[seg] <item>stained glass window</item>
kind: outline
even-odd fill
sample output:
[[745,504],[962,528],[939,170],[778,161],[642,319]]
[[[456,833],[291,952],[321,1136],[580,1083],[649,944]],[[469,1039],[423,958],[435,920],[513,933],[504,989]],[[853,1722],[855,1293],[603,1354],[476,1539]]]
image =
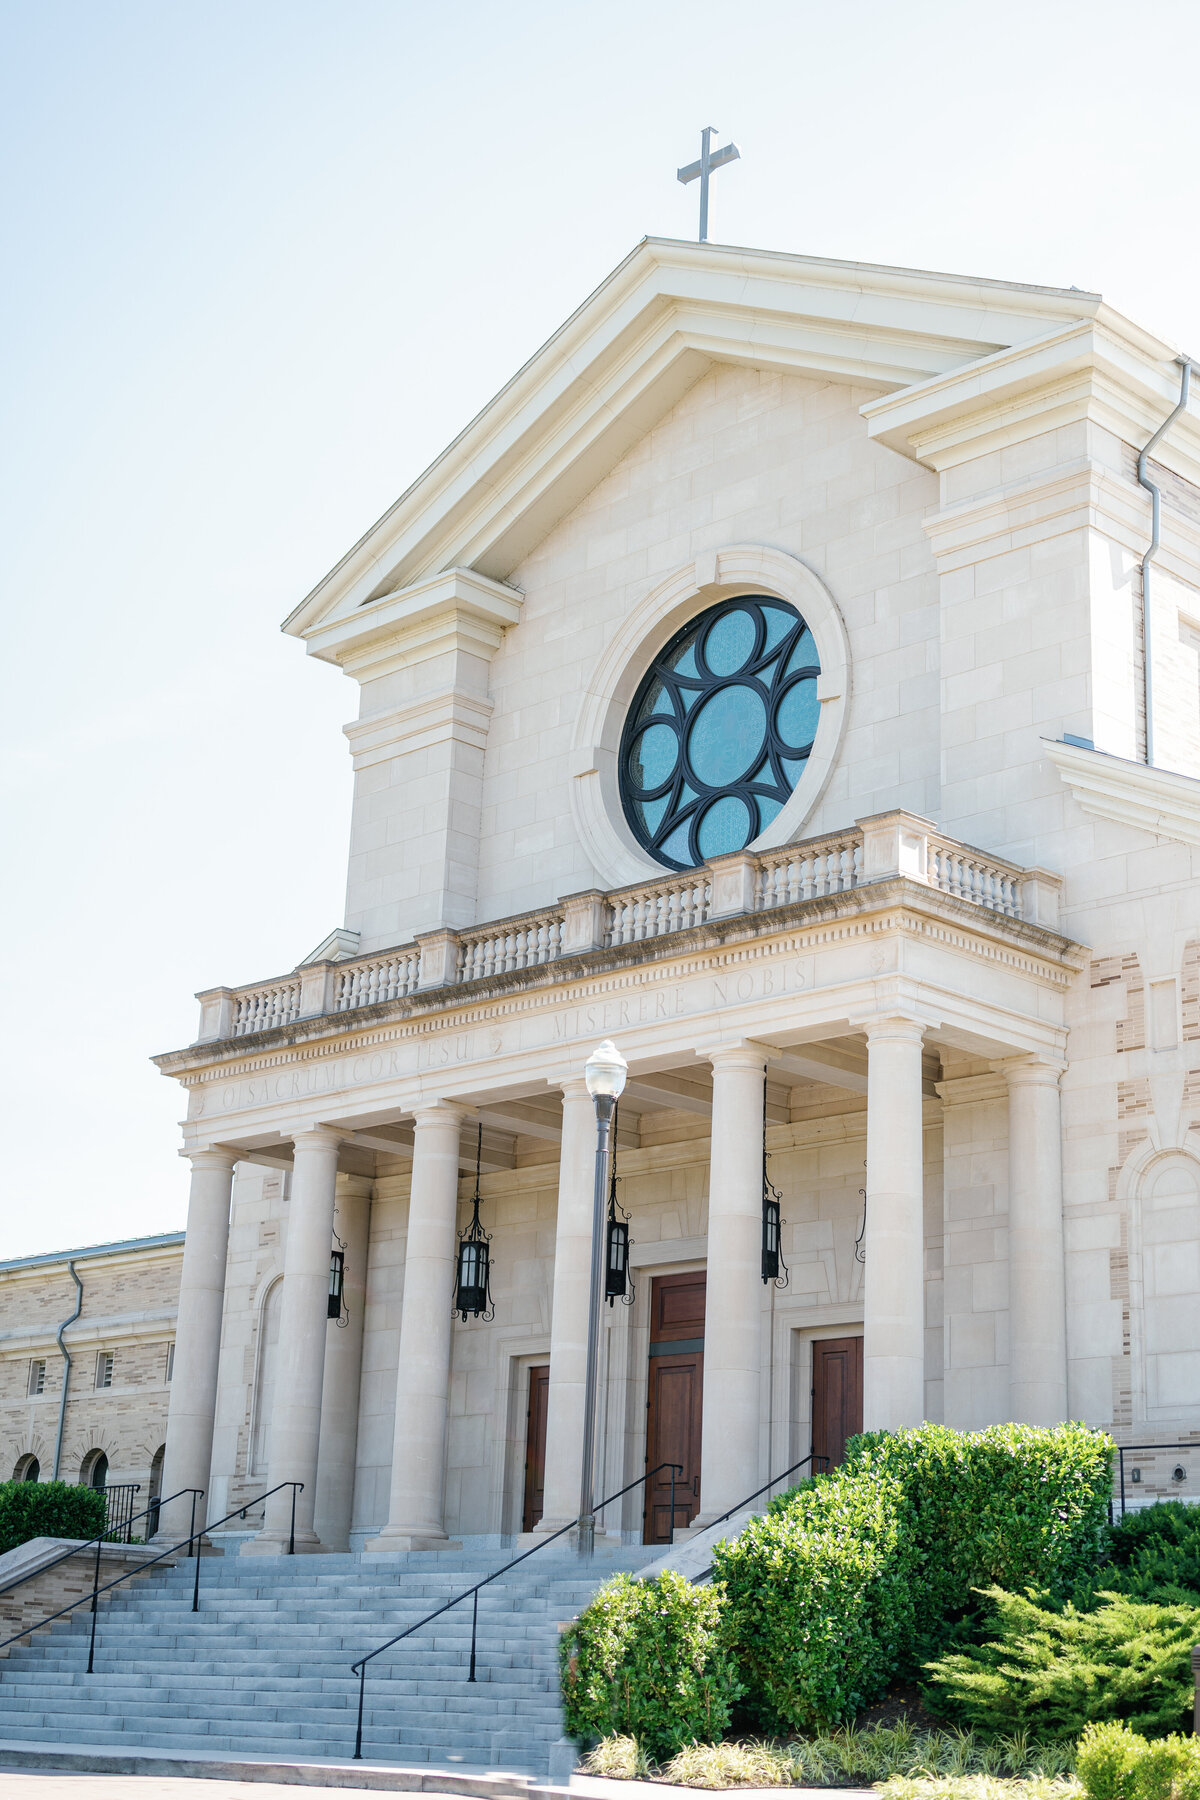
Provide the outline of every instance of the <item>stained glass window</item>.
[[801,777],[813,744],[819,713],[816,690],[819,662],[813,637],[798,612],[785,602],[767,596],[743,596],[708,609],[675,636],[643,677],[625,724],[620,753],[621,796],[626,816],[639,842],[664,866],[683,869],[750,843],[773,821]]

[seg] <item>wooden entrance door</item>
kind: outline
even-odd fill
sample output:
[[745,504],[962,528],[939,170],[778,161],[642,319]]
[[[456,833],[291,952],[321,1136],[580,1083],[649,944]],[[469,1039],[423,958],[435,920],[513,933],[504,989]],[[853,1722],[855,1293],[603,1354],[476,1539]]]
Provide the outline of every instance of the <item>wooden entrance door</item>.
[[548,1396],[550,1371],[548,1364],[529,1368],[523,1515],[523,1531],[532,1532],[543,1513]]
[[828,1468],[836,1467],[844,1460],[846,1438],[862,1431],[863,1387],[862,1337],[858,1336],[813,1342],[812,1445],[815,1473],[825,1466],[815,1460],[823,1455],[829,1458]]
[[[683,1465],[675,1484],[675,1529],[688,1525],[699,1510],[705,1302],[705,1272],[691,1272],[652,1280],[646,1466],[650,1470],[667,1461]],[[671,1483],[669,1470],[647,1482],[643,1540],[648,1543],[668,1543],[671,1529]]]

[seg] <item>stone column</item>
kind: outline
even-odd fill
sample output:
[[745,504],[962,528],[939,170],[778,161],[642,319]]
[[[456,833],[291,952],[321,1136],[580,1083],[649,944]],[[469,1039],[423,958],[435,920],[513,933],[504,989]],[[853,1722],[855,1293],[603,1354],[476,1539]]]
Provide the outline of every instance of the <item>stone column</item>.
[[594,1171],[597,1130],[594,1103],[581,1077],[564,1082],[553,1285],[544,1498],[541,1531],[552,1532],[576,1519],[579,1509],[590,1274]]
[[1054,1426],[1067,1418],[1067,1382],[1062,1163],[1059,1066],[1032,1057],[1004,1064],[1009,1096],[1009,1234],[1011,1354],[1010,1409],[1014,1421]]
[[348,1550],[354,1493],[372,1181],[359,1175],[337,1175],[334,1230],[345,1247],[343,1322],[328,1321],[322,1396],[314,1528],[321,1543],[336,1551]]
[[[164,1497],[185,1487],[209,1489],[233,1173],[236,1158],[232,1152],[212,1148],[194,1152],[180,1288],[162,1491]],[[177,1542],[189,1532],[191,1516],[191,1500],[182,1500],[160,1511],[156,1541]],[[206,1519],[206,1500],[199,1500],[196,1511],[197,1521]]]
[[[269,1488],[290,1480],[304,1482],[295,1505],[295,1547],[297,1552],[323,1549],[314,1527],[322,1392],[327,1332],[327,1297],[337,1173],[339,1134],[322,1126],[296,1133],[288,1218],[273,1410],[268,1439]],[[267,1501],[262,1531],[243,1547],[247,1554],[280,1554],[288,1550],[292,1492],[285,1488]]]
[[416,1109],[414,1147],[400,1332],[389,1519],[382,1532],[364,1546],[372,1551],[402,1551],[441,1547],[446,1541],[443,1519],[445,1446],[449,1387],[459,1165],[459,1133],[466,1113],[451,1104],[437,1103]]
[[706,1305],[701,1462],[701,1508],[693,1526],[702,1527],[759,1485],[759,1414],[761,1367],[761,1229],[763,1182],[763,1119],[766,1055],[759,1047],[744,1044],[714,1053],[708,1212]]
[[924,1417],[924,1330],[922,1025],[906,1018],[881,1018],[868,1024],[867,1178],[864,1285],[864,1430],[893,1430],[920,1424]]

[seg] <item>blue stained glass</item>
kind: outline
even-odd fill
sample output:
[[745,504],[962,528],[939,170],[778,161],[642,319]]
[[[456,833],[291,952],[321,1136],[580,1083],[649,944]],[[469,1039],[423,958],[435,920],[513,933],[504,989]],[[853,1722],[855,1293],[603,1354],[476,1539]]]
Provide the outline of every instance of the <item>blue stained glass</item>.
[[690,820],[677,828],[659,848],[659,854],[684,867],[691,866],[692,858],[688,841],[690,826]]
[[796,624],[795,615],[778,607],[763,605],[762,610],[766,633],[764,649],[769,650],[776,646]]
[[722,614],[709,629],[704,646],[704,656],[710,670],[717,675],[732,675],[742,668],[750,658],[755,644],[756,630],[755,622],[748,612],[736,610]]
[[661,823],[668,805],[669,795],[664,795],[655,800],[643,802],[640,807],[648,830],[652,835]]
[[788,747],[798,750],[808,747],[814,740],[819,713],[815,680],[807,679],[795,683],[787,692],[777,708],[776,726],[780,736]]
[[620,751],[621,799],[633,833],[660,863],[679,868],[745,846],[775,821],[803,773],[819,718],[815,678],[819,662],[813,637],[794,608],[775,597],[747,594],[711,606],[682,628],[645,672],[627,718]]
[[750,686],[734,685],[716,690],[693,716],[688,735],[688,754],[694,772],[705,785],[717,788],[727,786],[743,777],[761,759],[766,739],[766,709],[759,692]]
[[786,674],[793,674],[804,668],[819,668],[819,658],[811,632],[805,628],[788,659]]
[[679,741],[675,731],[667,725],[656,723],[645,728],[636,742],[630,761],[631,772],[636,783],[644,790],[652,790],[662,785],[672,773],[678,758]]
[[697,835],[701,855],[706,858],[740,850],[748,842],[751,834],[750,816],[745,802],[736,795],[724,795],[708,807],[700,822]]

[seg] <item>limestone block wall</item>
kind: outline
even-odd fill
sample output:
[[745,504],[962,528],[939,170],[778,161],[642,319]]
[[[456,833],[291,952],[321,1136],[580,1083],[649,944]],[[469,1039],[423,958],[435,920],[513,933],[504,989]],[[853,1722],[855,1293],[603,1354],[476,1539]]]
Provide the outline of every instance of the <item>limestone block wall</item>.
[[[77,1481],[87,1461],[97,1449],[108,1457],[110,1483],[140,1482],[148,1500],[152,1461],[164,1442],[169,1391],[168,1357],[174,1339],[182,1242],[89,1261],[82,1251],[76,1265],[84,1290],[82,1314],[65,1333],[73,1364],[68,1394],[60,1478]],[[0,1267],[0,1478],[10,1479],[21,1459],[31,1454],[39,1460],[42,1480],[51,1478],[64,1368],[54,1333],[75,1309],[76,1291],[64,1263]],[[112,1355],[112,1386],[97,1388],[97,1357]],[[30,1395],[30,1365],[45,1362],[45,1383],[41,1395]]]
[[933,559],[921,518],[938,497],[936,476],[868,438],[857,407],[874,392],[808,378],[723,366],[705,375],[508,579],[526,594],[520,623],[508,631],[491,664],[489,690],[494,703],[484,764],[477,918],[484,920],[539,905],[597,883],[570,816],[571,734],[586,682],[610,636],[657,580],[707,549],[740,542],[764,542],[803,558],[828,584],[843,614],[851,641],[853,680],[845,748],[821,803],[803,829],[809,834],[891,806],[936,814],[938,806],[938,595]]

